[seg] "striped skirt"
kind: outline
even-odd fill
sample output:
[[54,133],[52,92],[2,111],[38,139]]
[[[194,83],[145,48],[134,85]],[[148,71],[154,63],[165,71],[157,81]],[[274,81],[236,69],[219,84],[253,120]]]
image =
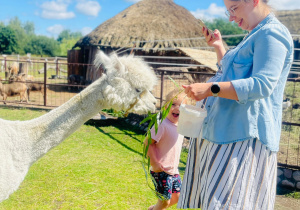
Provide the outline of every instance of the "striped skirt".
[[275,198],[276,194],[277,162],[277,156],[276,152],[272,152],[257,139],[252,139],[224,145],[217,144],[204,140],[193,139],[190,146],[188,158],[180,196],[177,207],[182,209],[189,208],[200,208],[203,210],[217,209],[248,210],[265,210],[274,209]]

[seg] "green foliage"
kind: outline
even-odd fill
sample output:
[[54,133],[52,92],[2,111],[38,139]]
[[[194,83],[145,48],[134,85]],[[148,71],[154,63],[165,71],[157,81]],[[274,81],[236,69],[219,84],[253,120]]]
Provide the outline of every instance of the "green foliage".
[[30,53],[42,56],[43,55],[54,56],[60,51],[59,46],[56,40],[49,38],[45,36],[31,36],[27,46],[25,47],[25,51],[26,53]]
[[25,33],[28,35],[34,35],[35,27],[34,22],[27,21],[24,26]]
[[117,111],[111,108],[112,109],[103,109],[102,111],[114,117],[118,117],[123,118],[125,113],[123,112],[125,111]]
[[[152,112],[148,112],[148,116],[143,120],[139,124],[143,124],[149,121],[147,131],[142,141],[143,146],[142,166],[143,167],[146,178],[147,183],[149,188],[154,192],[157,197],[163,199],[163,195],[159,194],[160,193],[155,192],[155,190],[148,182],[148,176],[150,168],[150,159],[147,155],[149,147],[149,146],[152,142],[151,131],[151,129],[154,125],[155,131],[156,134],[158,130],[158,125],[166,118],[172,106],[173,100],[172,98],[172,100],[166,103],[161,109],[161,111],[153,114],[150,113]],[[144,143],[144,139],[147,139],[147,145],[143,144]]]
[[72,49],[72,48],[76,43],[78,40],[78,38],[71,38],[69,39],[63,39],[60,44],[60,56],[67,56],[68,50]]
[[57,39],[58,42],[62,43],[64,39],[65,40],[71,40],[75,39],[78,40],[81,36],[82,38],[82,33],[80,32],[72,32],[69,30],[63,30],[59,35]]
[[[166,103],[161,109],[161,111],[153,114],[150,113],[152,112],[148,112],[148,116],[139,124],[143,124],[149,121],[148,128],[145,136],[148,140],[149,142],[147,143],[151,142],[151,131],[150,131],[153,126],[155,126],[155,133],[157,133],[158,125],[159,124],[166,118],[172,106],[173,100],[172,98],[172,100]],[[145,152],[143,156],[146,157],[147,155],[149,144],[148,144],[144,152]],[[149,165],[149,164],[150,163],[146,164]]]
[[27,35],[23,27],[22,28],[22,23],[20,19],[17,17],[13,17],[9,22],[8,26],[9,26],[14,30],[16,35],[16,39],[18,40],[19,46],[16,52],[14,53],[20,54],[24,54],[24,48],[28,41]]
[[56,40],[52,38],[45,36],[41,36],[35,35],[35,27],[34,22],[28,21],[23,24],[18,17],[13,17],[9,22],[7,26],[4,25],[4,23],[0,22],[0,53],[9,54],[22,54],[31,53],[32,55],[45,56],[67,56],[67,52],[71,49],[82,35],[82,32],[72,32],[69,30],[65,30],[61,32]]
[[[244,34],[248,33],[247,32],[238,27],[238,25],[234,22],[230,22],[226,19],[222,18],[216,18],[211,21],[207,21],[206,24],[208,28],[213,29],[211,30],[218,29],[221,33],[223,35]],[[234,37],[232,38],[224,38],[224,40],[227,44],[229,46],[236,46],[241,40],[242,42],[243,37]]]
[[15,32],[12,28],[8,26],[6,27],[2,25],[0,25],[0,53],[6,54],[10,54],[14,52],[17,52],[19,48],[19,43]]
[[72,32],[69,30],[63,30],[59,35],[57,39],[57,40],[60,44],[60,55],[63,56],[67,56],[67,54],[68,50],[72,49],[72,48],[80,38],[81,36],[82,38],[82,33],[80,32]]
[[295,198],[296,199],[300,199],[300,192],[295,192],[297,191],[284,195],[287,197]]

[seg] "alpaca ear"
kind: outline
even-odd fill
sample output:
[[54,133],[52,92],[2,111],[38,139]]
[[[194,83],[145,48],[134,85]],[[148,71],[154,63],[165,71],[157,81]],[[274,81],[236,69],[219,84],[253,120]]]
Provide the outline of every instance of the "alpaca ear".
[[111,64],[111,59],[102,51],[98,51],[95,56],[94,63],[95,67],[98,69],[101,65],[102,64],[105,66],[103,67],[107,66],[110,62]]
[[114,68],[120,73],[125,73],[125,67],[121,62],[116,53],[112,53],[114,54],[111,54],[111,60],[112,60],[114,64]]

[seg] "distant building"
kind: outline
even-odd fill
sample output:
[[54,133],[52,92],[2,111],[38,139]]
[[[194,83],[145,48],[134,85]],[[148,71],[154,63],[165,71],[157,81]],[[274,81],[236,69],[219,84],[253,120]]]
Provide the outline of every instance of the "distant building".
[[[278,19],[287,27],[292,35],[298,35],[293,37],[294,43],[294,47],[300,49],[300,10],[285,10],[281,11],[276,11],[275,14]],[[299,63],[300,63],[300,50],[295,50],[294,56],[294,60]],[[299,67],[300,67],[300,65],[296,65]]]
[[[174,3],[173,0],[143,0],[129,7],[112,18],[106,21],[100,25],[90,33],[78,41],[74,46],[72,50],[68,52],[68,61],[71,63],[83,62],[81,63],[92,64],[96,52],[99,49],[106,53],[110,53],[116,51],[121,54],[129,54],[132,48],[134,48],[134,54],[140,56],[147,56],[143,59],[150,62],[158,62],[171,63],[182,62],[175,59],[154,59],[149,56],[184,56],[188,55],[178,48],[190,48],[209,47],[204,39],[189,39],[203,37],[202,28],[199,24],[198,20],[186,9]],[[69,66],[69,74],[79,74],[85,76],[88,81],[93,81],[99,77],[102,72],[92,66],[86,67],[85,66]],[[192,64],[199,64],[204,62],[197,62],[202,59],[198,57],[197,59],[189,60]],[[158,68],[162,66],[155,64],[149,64],[154,68]],[[215,71],[215,67],[211,67],[211,72]],[[80,50],[74,50],[76,48],[80,48]]]

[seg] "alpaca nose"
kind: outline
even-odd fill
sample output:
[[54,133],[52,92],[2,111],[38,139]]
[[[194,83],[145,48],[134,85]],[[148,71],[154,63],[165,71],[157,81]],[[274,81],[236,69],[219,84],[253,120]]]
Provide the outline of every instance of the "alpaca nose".
[[156,106],[157,104],[157,100],[154,96],[153,105]]

